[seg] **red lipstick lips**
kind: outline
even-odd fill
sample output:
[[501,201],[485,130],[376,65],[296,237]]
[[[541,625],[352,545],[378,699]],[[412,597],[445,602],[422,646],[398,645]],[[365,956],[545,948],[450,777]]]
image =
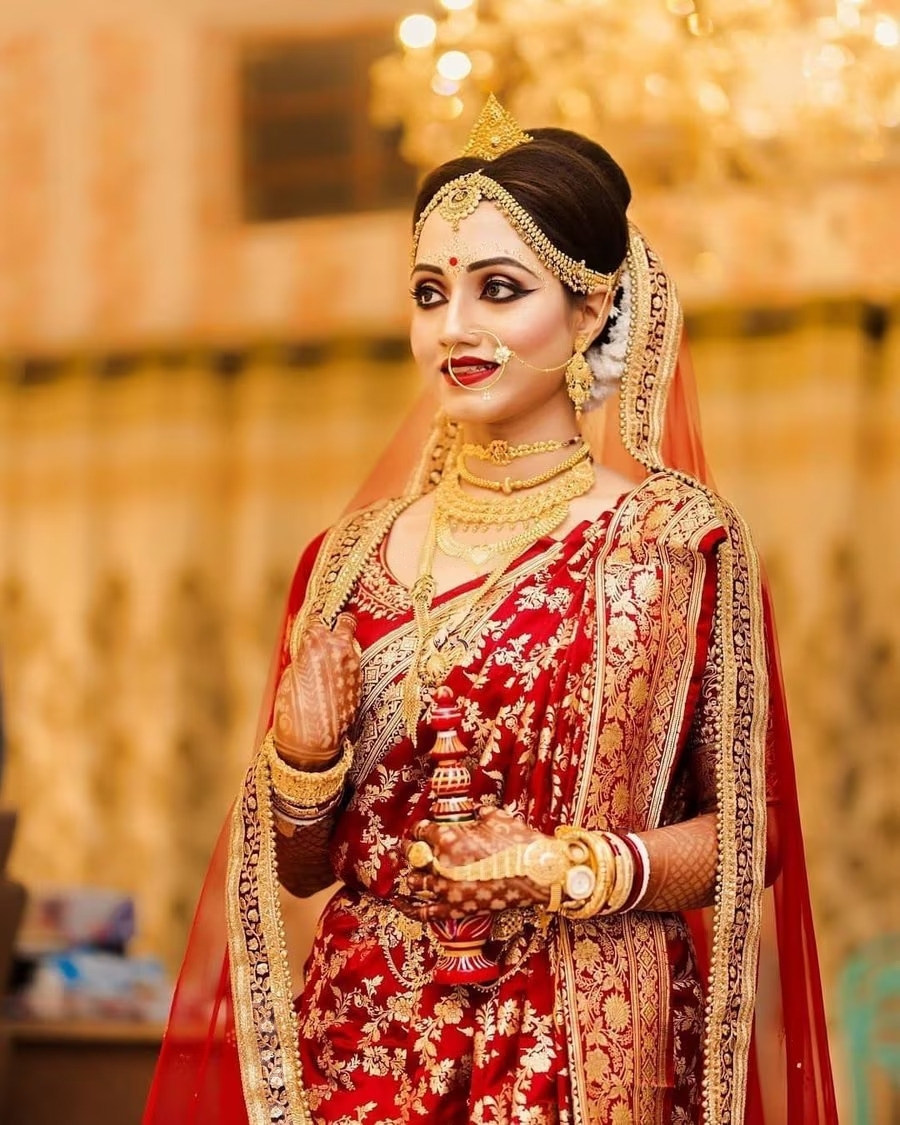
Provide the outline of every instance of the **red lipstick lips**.
[[494,361],[475,356],[467,355],[453,358],[452,363],[453,371],[451,376],[449,360],[445,360],[441,367],[442,373],[449,382],[466,387],[476,385],[492,377],[497,370],[498,364]]

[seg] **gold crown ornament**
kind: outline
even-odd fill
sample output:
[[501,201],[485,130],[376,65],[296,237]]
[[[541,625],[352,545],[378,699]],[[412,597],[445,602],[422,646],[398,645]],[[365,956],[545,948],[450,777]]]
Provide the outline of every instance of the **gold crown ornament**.
[[[619,272],[607,273],[591,270],[583,260],[576,261],[555,246],[524,207],[504,188],[481,169],[455,178],[438,190],[420,214],[413,233],[413,264],[424,224],[436,209],[457,233],[460,223],[473,214],[482,201],[492,202],[501,212],[519,236],[548,270],[572,291],[587,294],[601,288],[612,289],[617,282]],[[473,128],[462,155],[491,161],[513,149],[532,142],[534,138],[525,132],[491,93]]]
[[516,147],[533,141],[533,137],[523,131],[516,120],[502,106],[492,92],[474,125],[461,155],[491,160]]

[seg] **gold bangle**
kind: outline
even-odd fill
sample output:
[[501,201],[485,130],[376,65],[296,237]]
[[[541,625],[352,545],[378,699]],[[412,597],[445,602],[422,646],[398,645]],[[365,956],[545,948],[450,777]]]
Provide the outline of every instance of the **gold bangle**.
[[354,747],[346,741],[343,752],[337,762],[327,770],[317,772],[300,770],[289,765],[279,756],[270,732],[266,739],[265,748],[270,768],[272,790],[275,798],[295,810],[316,810],[334,800],[340,793],[344,786],[346,776],[353,763]]
[[563,887],[561,883],[554,883],[550,889],[549,902],[543,907],[544,913],[549,914],[557,913],[561,910]]
[[569,842],[578,842],[586,848],[590,857],[589,862],[594,871],[596,881],[593,892],[588,899],[563,902],[561,908],[566,917],[572,920],[585,920],[599,913],[607,905],[614,878],[615,856],[609,844],[601,834],[593,833],[570,826],[561,826],[555,830],[557,838]]
[[[431,858],[431,870],[453,882],[503,881],[508,879],[525,877],[544,889],[563,882],[570,863],[567,849],[556,839],[540,837],[526,845],[515,845],[470,863],[458,865],[443,864]],[[420,853],[414,844],[410,852],[410,863],[415,866],[425,866],[427,862],[423,848]]]
[[632,893],[634,882],[634,861],[630,851],[620,838],[613,834],[606,832],[602,834],[615,856],[615,880],[607,901],[602,913],[614,913],[622,908]]
[[273,791],[271,796],[273,812],[278,816],[294,825],[306,825],[314,823],[328,816],[336,810],[341,803],[342,791],[338,791],[335,796],[323,804],[312,808],[293,804]]

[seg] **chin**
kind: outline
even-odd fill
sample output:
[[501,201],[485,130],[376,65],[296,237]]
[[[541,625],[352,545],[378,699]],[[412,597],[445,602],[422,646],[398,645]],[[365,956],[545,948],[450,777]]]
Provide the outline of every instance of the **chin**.
[[508,415],[508,405],[501,399],[493,395],[490,399],[483,399],[481,391],[469,391],[456,388],[443,388],[440,398],[442,410],[450,420],[461,423],[488,423],[501,421]]

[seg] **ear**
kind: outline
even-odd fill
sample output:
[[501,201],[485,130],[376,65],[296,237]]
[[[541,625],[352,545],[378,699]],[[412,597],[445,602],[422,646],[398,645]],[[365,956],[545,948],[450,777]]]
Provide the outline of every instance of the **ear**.
[[589,346],[599,337],[605,327],[615,294],[604,288],[600,288],[584,297],[576,321],[576,332],[579,337],[587,339]]

